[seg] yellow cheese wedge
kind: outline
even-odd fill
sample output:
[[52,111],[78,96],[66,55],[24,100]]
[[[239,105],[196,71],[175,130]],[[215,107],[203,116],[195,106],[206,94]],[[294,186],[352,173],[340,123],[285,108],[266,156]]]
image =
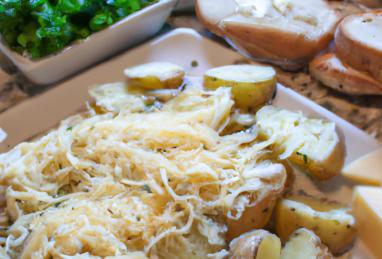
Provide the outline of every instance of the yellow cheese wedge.
[[354,189],[353,205],[354,215],[356,219],[359,236],[363,242],[373,254],[377,258],[382,258],[382,216],[382,188],[377,187],[359,186]]
[[374,185],[378,186],[382,185],[382,148],[362,157],[348,165],[342,170],[342,175],[351,180],[367,185]]

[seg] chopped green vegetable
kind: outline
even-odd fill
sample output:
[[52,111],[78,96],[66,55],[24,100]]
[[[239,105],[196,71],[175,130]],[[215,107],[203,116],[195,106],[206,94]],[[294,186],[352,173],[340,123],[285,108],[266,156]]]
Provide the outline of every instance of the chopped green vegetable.
[[191,62],[191,66],[193,67],[197,67],[199,65],[198,61],[194,60]]
[[297,155],[302,156],[303,156],[304,163],[307,164],[308,164],[308,156],[305,154],[299,153],[301,152],[296,152]]
[[151,188],[146,184],[142,187],[143,189],[143,190],[149,193],[152,193]]
[[73,127],[69,127],[65,130],[70,131],[74,128]]
[[33,59],[40,58],[56,52],[67,46],[72,42],[76,40],[86,38],[92,33],[103,29],[131,14],[141,9],[158,1],[159,0],[57,0],[53,1],[45,0],[0,0],[0,31],[1,35],[10,48]]

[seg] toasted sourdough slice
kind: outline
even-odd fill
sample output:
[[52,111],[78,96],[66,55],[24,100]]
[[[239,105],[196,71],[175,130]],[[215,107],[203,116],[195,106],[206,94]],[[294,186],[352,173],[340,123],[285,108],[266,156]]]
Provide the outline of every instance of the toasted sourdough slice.
[[318,80],[327,86],[342,92],[353,95],[382,95],[382,83],[373,78],[370,74],[356,70],[350,67],[345,64],[332,53],[328,53],[317,57],[311,62],[309,66],[310,74]]
[[368,10],[368,8],[367,8],[355,3],[346,1],[329,1],[328,3],[330,7],[334,10],[343,18],[347,16],[364,12]]
[[352,0],[352,2],[371,8],[381,8],[382,6],[382,0]]
[[316,236],[313,232],[304,228],[302,228],[295,231],[289,238],[289,241],[285,245],[281,252],[281,259],[334,259],[334,257],[329,251],[327,247],[323,244],[321,242],[320,238]]
[[237,8],[237,4],[235,0],[220,0],[219,3],[215,0],[197,0],[195,4],[195,8],[196,14],[200,22],[210,31],[222,37],[224,34],[223,30],[219,27],[219,23],[225,18],[235,14]]
[[219,1],[219,9],[215,0],[199,0],[197,3],[197,8],[200,20],[206,27],[213,31],[218,31],[218,34],[226,36],[234,42],[235,44],[244,49],[255,58],[269,61],[283,65],[284,67],[294,69],[309,61],[315,54],[326,47],[332,38],[334,31],[340,17],[329,6],[324,0],[256,0],[252,1],[236,0],[229,0]]
[[336,53],[341,60],[357,70],[371,73],[374,78],[382,83],[382,11],[377,12],[372,12],[348,16],[339,24],[335,37],[335,49]]
[[287,159],[293,163],[298,165],[305,169],[308,174],[319,180],[326,180],[330,179],[338,174],[342,168],[345,154],[344,147],[337,134],[335,123],[319,119],[311,119],[306,117],[300,113],[290,111],[271,106],[266,106],[257,112],[256,117],[256,126],[261,136],[272,141],[273,145],[272,148],[279,154],[280,159]]

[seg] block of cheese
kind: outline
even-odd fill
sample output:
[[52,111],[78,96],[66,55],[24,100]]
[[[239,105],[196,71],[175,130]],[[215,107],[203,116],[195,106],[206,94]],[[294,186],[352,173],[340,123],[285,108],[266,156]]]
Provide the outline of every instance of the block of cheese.
[[345,167],[342,172],[342,175],[351,180],[358,182],[362,184],[379,186],[382,185],[382,148],[378,150],[364,156],[346,166]]
[[377,187],[359,186],[354,189],[353,204],[353,209],[359,235],[362,241],[372,254],[377,258],[382,258],[382,192],[382,188]]

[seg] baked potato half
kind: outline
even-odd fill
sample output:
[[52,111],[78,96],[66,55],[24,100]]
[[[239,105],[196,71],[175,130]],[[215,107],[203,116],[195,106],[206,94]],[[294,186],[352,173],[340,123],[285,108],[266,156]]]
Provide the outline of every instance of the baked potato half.
[[234,259],[279,259],[281,251],[281,242],[279,238],[275,235],[267,231],[263,230],[255,230],[244,234],[238,237],[231,241],[230,246],[229,258]]
[[261,137],[265,139],[273,139],[272,149],[278,154],[280,159],[286,159],[304,169],[311,176],[319,180],[328,180],[339,174],[344,164],[345,153],[344,144],[340,139],[336,131],[336,125],[332,122],[327,121],[320,119],[313,119],[305,117],[302,113],[290,111],[272,106],[265,106],[256,113],[256,125]]
[[311,196],[303,195],[292,195],[280,200],[275,207],[275,227],[277,235],[285,242],[292,233],[297,229],[303,227],[312,230],[318,236],[319,236],[323,243],[328,246],[331,252],[335,254],[340,254],[350,247],[356,237],[355,221],[354,217],[349,213],[349,209],[338,203],[316,198]]
[[[258,193],[254,193],[246,197],[250,203],[245,206],[240,217],[227,217],[226,222],[228,229],[227,228],[226,238],[230,240],[254,229],[260,229],[265,227],[269,222],[273,212],[277,200],[282,194],[286,188],[288,175],[285,166],[280,163],[268,163],[263,167],[259,168],[258,172],[263,175],[262,180],[270,186],[272,187],[265,189]],[[237,211],[230,212],[237,215]]]
[[155,89],[178,88],[182,84],[184,79],[185,73],[183,68],[177,65],[171,63],[163,62],[154,62],[150,63],[144,64],[137,66],[124,69],[124,73],[130,86],[147,89]]
[[230,87],[235,102],[235,106],[246,111],[252,111],[267,103],[272,97],[276,88],[276,73],[273,67],[257,65],[231,65],[211,69],[205,72],[204,77],[204,86],[208,89],[214,90],[220,87]]
[[281,252],[281,259],[331,259],[335,257],[330,253],[328,249],[321,241],[319,237],[315,235],[312,231],[304,228],[300,228],[291,234],[289,238]]

